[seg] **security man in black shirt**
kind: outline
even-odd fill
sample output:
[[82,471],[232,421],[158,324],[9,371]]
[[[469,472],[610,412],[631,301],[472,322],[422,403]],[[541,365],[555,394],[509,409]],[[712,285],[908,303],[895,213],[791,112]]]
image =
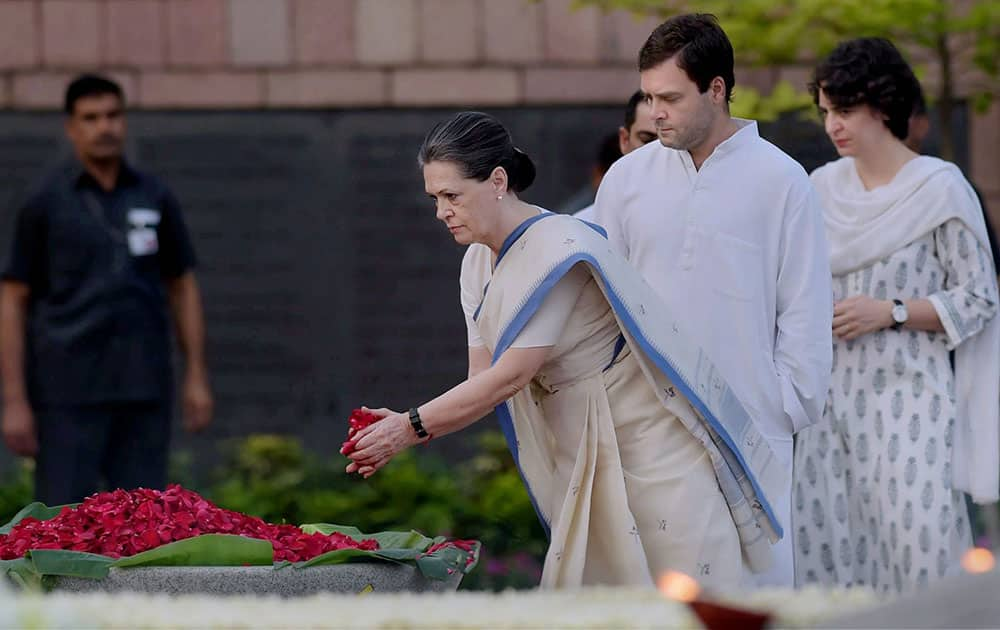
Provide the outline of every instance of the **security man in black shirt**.
[[165,486],[173,393],[168,310],[172,311],[179,344],[187,360],[182,391],[186,429],[197,431],[210,424],[213,403],[204,360],[204,326],[200,292],[192,271],[196,259],[176,199],[160,181],[131,167],[122,157],[125,132],[124,96],[119,85],[101,76],[83,75],[67,86],[65,130],[75,155],[48,176],[18,212],[10,258],[0,280],[0,374],[3,386],[2,431],[7,446],[18,455],[36,457],[35,498],[51,506],[78,501],[97,490],[102,478],[110,489]]

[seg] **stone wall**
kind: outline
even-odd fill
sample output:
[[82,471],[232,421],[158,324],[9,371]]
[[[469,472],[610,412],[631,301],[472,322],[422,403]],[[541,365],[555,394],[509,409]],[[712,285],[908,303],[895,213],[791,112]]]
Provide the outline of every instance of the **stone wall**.
[[445,104],[499,105],[616,102],[637,85],[633,55],[652,26],[621,12],[605,16],[595,9],[572,11],[570,0],[540,2],[465,0],[3,0],[0,4],[0,105],[20,109],[57,107],[66,76],[79,69],[100,67],[120,77],[135,106],[146,108],[206,107],[210,108],[410,106]]
[[[573,10],[569,0],[0,0],[0,109],[29,110],[58,108],[67,78],[79,70],[100,68],[121,80],[133,106],[145,109],[247,109],[618,104],[637,85],[634,54],[656,22],[619,11],[605,14],[594,8]],[[1000,219],[1000,105],[985,114],[970,119],[971,174]],[[808,75],[808,67],[738,70],[737,83],[765,90],[783,77],[800,86]]]
[[[213,374],[220,414],[207,442],[177,435],[179,447],[195,449],[211,462],[214,441],[253,431],[294,430],[316,448],[331,450],[342,437],[339,428],[346,411],[358,401],[403,406],[452,384],[465,367],[461,320],[453,303],[459,251],[438,231],[412,167],[414,147],[430,124],[455,107],[479,106],[499,115],[547,174],[531,189],[530,201],[554,208],[587,181],[586,164],[601,135],[618,123],[623,101],[638,85],[633,56],[656,22],[592,9],[573,11],[569,0],[0,0],[0,161],[4,166],[0,195],[0,237],[9,232],[16,199],[61,148],[58,110],[68,78],[81,71],[98,69],[119,78],[134,109],[130,154],[171,182],[184,202],[201,253]],[[1000,105],[986,115],[963,118],[972,175],[1000,223]],[[810,168],[833,154],[819,131],[782,123],[763,127],[765,134]],[[803,86],[808,67],[737,69],[737,83],[767,90],[781,78]],[[406,319],[388,321],[373,316],[372,295],[389,295]],[[395,254],[374,273],[368,258],[353,255],[358,242]],[[403,251],[375,236],[420,243]],[[379,217],[391,217],[396,231],[385,231]],[[449,448],[470,447],[457,440],[442,442]],[[10,458],[0,447],[0,470]]]

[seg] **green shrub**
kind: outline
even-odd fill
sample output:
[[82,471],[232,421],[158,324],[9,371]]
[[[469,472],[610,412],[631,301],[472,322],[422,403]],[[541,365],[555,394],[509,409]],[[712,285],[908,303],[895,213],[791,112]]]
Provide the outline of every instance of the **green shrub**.
[[34,468],[32,460],[20,460],[17,465],[4,475],[3,481],[0,485],[0,525],[7,523],[21,508],[32,502],[33,492],[33,472]]

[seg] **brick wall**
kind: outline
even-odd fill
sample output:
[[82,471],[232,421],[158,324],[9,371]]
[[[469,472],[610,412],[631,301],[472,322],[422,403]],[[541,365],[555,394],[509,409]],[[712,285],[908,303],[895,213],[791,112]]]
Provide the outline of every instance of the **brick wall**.
[[66,78],[78,70],[100,68],[121,79],[134,106],[145,108],[212,108],[410,106],[474,104],[487,105],[618,102],[637,85],[634,54],[654,24],[621,12],[603,14],[595,9],[571,10],[572,0],[547,0],[539,3],[509,0],[0,0],[0,108],[43,109],[58,107]]
[[[605,14],[594,8],[573,11],[570,0],[0,0],[0,109],[58,109],[67,78],[79,70],[99,68],[120,79],[134,107],[150,109],[314,108],[318,107],[615,104],[637,86],[634,55],[656,22],[619,11]],[[1000,106],[994,106],[987,116],[975,116],[970,125],[973,176],[994,208],[1000,207],[1000,178],[996,177],[1000,158]],[[809,70],[804,68],[738,70],[737,82],[766,90],[782,77],[802,86]]]

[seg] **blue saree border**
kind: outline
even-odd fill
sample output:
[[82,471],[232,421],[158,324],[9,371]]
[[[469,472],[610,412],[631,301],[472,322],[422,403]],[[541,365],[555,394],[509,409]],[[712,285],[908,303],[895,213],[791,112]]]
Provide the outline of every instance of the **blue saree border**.
[[[494,271],[507,252],[526,230],[537,221],[550,216],[556,216],[556,214],[549,211],[544,211],[540,214],[532,217],[523,222],[505,239],[494,265]],[[607,232],[602,226],[582,219],[578,219],[587,226],[595,231],[604,238],[607,239]],[[484,287],[482,298],[473,315],[473,321],[477,321],[489,287],[489,281]]]
[[[620,317],[631,335],[659,369],[670,378],[673,383],[708,422],[724,441],[740,464],[756,493],[762,508],[779,538],[784,538],[784,530],[781,523],[777,518],[767,496],[761,489],[755,476],[729,433],[710,411],[697,394],[670,365],[668,361],[640,333],[637,324],[609,283],[605,282],[607,296],[616,314]],[[576,263],[587,262],[606,280],[605,272],[593,256],[581,252],[572,255],[554,268],[534,291],[519,312],[501,335],[492,357],[494,365],[538,309],[548,292]],[[521,472],[516,433],[508,406],[505,401],[495,408],[503,432],[516,465]],[[524,481],[532,502],[548,534],[549,526],[539,510],[529,484]]]

